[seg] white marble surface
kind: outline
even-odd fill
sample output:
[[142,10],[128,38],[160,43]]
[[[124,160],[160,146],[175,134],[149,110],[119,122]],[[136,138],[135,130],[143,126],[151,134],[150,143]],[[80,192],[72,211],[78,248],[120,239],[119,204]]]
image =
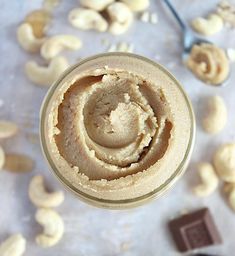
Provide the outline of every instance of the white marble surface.
[[[235,215],[227,206],[219,190],[209,197],[204,199],[197,198],[191,194],[191,187],[198,182],[194,167],[194,163],[201,160],[209,160],[216,146],[220,143],[235,140],[235,121],[234,117],[235,101],[235,92],[234,88],[235,74],[233,65],[231,75],[226,87],[216,88],[207,86],[193,77],[182,65],[180,61],[181,46],[179,28],[160,0],[152,1],[152,8],[159,14],[159,23],[155,25],[147,24],[137,21],[127,34],[117,37],[112,36],[107,33],[84,32],[74,29],[68,24],[67,17],[68,11],[78,5],[76,0],[63,0],[61,5],[55,10],[55,16],[49,34],[70,33],[77,35],[83,39],[84,47],[79,52],[66,53],[72,64],[78,59],[98,53],[106,51],[107,47],[101,44],[101,40],[106,38],[112,42],[126,41],[135,43],[135,53],[157,60],[168,68],[183,84],[192,101],[198,120],[203,111],[204,98],[217,93],[225,98],[229,111],[229,121],[224,131],[215,136],[209,136],[202,131],[198,121],[196,144],[191,163],[184,177],[163,197],[137,209],[121,211],[113,211],[95,208],[81,202],[70,193],[66,192],[66,200],[57,210],[64,218],[66,229],[63,240],[56,246],[49,249],[42,249],[35,244],[34,237],[41,229],[34,220],[35,208],[29,201],[27,194],[28,184],[32,175],[42,173],[54,189],[64,189],[49,171],[41,153],[39,145],[31,143],[27,138],[27,133],[38,133],[38,117],[40,105],[47,90],[35,86],[26,79],[23,69],[26,60],[33,59],[40,60],[39,56],[26,53],[18,46],[15,35],[17,26],[30,10],[40,7],[42,1],[20,0],[0,0],[1,11],[0,20],[0,54],[1,58],[0,73],[0,99],[3,104],[0,108],[0,118],[15,120],[21,129],[21,134],[9,140],[0,143],[8,152],[22,152],[30,155],[36,162],[36,167],[32,174],[17,175],[4,171],[0,171],[0,241],[4,240],[10,233],[21,232],[27,239],[27,249],[25,255],[43,256],[56,255],[85,256],[138,255],[159,256],[178,255],[169,234],[167,227],[167,220],[179,214],[182,209],[194,209],[204,206],[208,206],[213,214],[224,241],[222,245],[203,249],[200,251],[222,255],[233,255],[235,250]],[[215,8],[216,0],[173,0],[182,16],[188,21],[199,15],[205,15]],[[235,47],[235,32],[225,28],[220,34],[213,36],[211,40],[224,47]]]

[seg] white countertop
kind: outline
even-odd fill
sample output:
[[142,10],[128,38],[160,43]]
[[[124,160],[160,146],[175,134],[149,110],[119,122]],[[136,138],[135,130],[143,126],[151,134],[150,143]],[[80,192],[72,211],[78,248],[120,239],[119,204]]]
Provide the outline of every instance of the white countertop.
[[[136,21],[128,33],[124,35],[115,37],[106,33],[86,32],[77,30],[71,27],[67,20],[68,11],[77,5],[77,0],[62,1],[61,5],[54,11],[55,16],[49,34],[71,33],[80,37],[85,44],[81,51],[66,53],[72,63],[79,59],[108,50],[101,42],[105,38],[113,42],[125,41],[135,44],[135,53],[157,60],[171,71],[183,85],[192,101],[198,122],[195,148],[189,168],[184,176],[165,196],[142,207],[130,210],[120,211],[113,211],[102,209],[98,209],[83,203],[72,194],[65,191],[66,195],[65,201],[57,210],[64,218],[66,230],[64,237],[58,245],[49,249],[42,249],[34,242],[34,238],[41,228],[34,220],[35,208],[29,201],[27,194],[28,184],[32,176],[39,173],[43,174],[54,189],[64,189],[51,173],[42,155],[39,144],[30,142],[28,138],[30,133],[38,134],[39,111],[46,89],[35,86],[27,80],[23,71],[25,62],[30,59],[41,59],[36,55],[25,53],[18,45],[16,41],[16,29],[18,25],[29,11],[40,7],[42,1],[18,0],[9,1],[2,0],[0,4],[1,9],[0,24],[0,54],[1,58],[0,73],[0,100],[3,104],[0,108],[0,118],[14,120],[21,127],[21,133],[12,139],[0,143],[7,152],[21,152],[30,155],[36,162],[36,167],[33,173],[20,175],[13,174],[5,171],[0,171],[0,241],[4,240],[10,234],[21,232],[27,239],[27,249],[25,255],[42,256],[54,255],[59,256],[112,256],[121,255],[125,256],[136,255],[161,256],[178,255],[167,228],[167,221],[186,209],[191,210],[206,206],[210,208],[224,241],[222,245],[206,248],[199,251],[228,256],[235,252],[235,215],[226,204],[219,190],[209,197],[203,199],[197,198],[191,193],[191,189],[198,181],[194,164],[202,160],[208,161],[217,145],[223,142],[229,142],[235,139],[235,120],[234,116],[235,102],[235,91],[234,87],[235,73],[233,64],[230,78],[226,87],[216,88],[207,86],[193,77],[180,62],[181,47],[179,28],[170,14],[162,4],[160,0],[152,1],[152,9],[158,13],[159,21],[157,25],[148,24]],[[229,112],[229,121],[225,129],[217,135],[211,136],[204,133],[199,124],[200,116],[204,110],[203,106],[205,97],[215,94],[219,94],[225,98]],[[216,0],[182,0],[173,0],[182,16],[188,21],[194,17],[206,15],[215,8]],[[222,32],[209,39],[224,47],[235,47],[235,31],[225,28]]]

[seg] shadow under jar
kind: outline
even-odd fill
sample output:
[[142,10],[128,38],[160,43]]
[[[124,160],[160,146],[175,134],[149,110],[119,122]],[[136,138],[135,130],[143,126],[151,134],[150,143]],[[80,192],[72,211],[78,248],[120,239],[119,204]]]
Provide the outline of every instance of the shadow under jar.
[[75,193],[82,200],[95,206],[113,209],[123,209],[141,205],[153,198],[162,195],[182,175],[188,164],[193,147],[195,134],[195,120],[191,105],[184,91],[176,79],[165,69],[160,65],[138,55],[123,53],[109,53],[94,56],[84,60],[68,69],[52,86],[45,97],[41,110],[40,131],[42,148],[46,159],[54,173],[65,186]]

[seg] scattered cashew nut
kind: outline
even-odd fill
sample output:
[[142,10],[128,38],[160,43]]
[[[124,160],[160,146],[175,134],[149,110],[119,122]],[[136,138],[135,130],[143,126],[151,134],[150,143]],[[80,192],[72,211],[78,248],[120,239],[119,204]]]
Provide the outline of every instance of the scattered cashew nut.
[[59,35],[51,37],[44,42],[41,48],[41,56],[47,60],[51,59],[58,55],[62,50],[66,49],[73,50],[77,50],[81,48],[82,44],[81,40],[76,37],[72,35]]
[[0,246],[0,256],[22,256],[25,251],[26,245],[26,241],[24,237],[20,234],[16,234],[11,236],[3,242]]
[[56,207],[60,205],[64,200],[64,194],[62,191],[50,192],[52,193],[47,192],[44,185],[44,181],[43,176],[37,175],[38,176],[34,176],[31,181],[29,187],[29,197],[31,201],[35,206],[39,207],[43,207],[47,208]]
[[227,122],[227,109],[224,101],[222,97],[218,96],[214,96],[210,98],[209,97],[208,104],[206,113],[206,117],[202,120],[202,125],[205,131],[212,134],[215,134],[221,131],[225,126]]
[[217,173],[220,177],[223,180],[227,182],[235,182],[235,143],[230,143],[228,144],[224,144],[219,147],[216,151],[213,156],[213,162],[215,169]]
[[43,233],[37,235],[36,240],[37,244],[44,248],[53,246],[58,243],[61,238],[62,238],[64,231],[64,223],[60,215],[55,211],[51,209],[39,208],[36,213],[35,218],[38,223],[43,226]]
[[217,12],[219,16],[223,19],[225,23],[233,27],[235,27],[235,5],[232,3],[226,0],[223,0],[219,2],[217,6]]
[[45,38],[36,38],[33,32],[32,26],[31,25],[27,23],[24,23],[20,25],[17,30],[17,37],[18,41],[22,48],[29,52],[36,52],[40,50],[40,48],[45,40]]
[[197,185],[193,190],[196,195],[200,197],[203,197],[208,196],[213,193],[218,186],[219,180],[214,170],[213,166],[209,163],[201,163],[197,165],[198,173],[202,181],[202,184]]
[[75,27],[78,28],[85,30],[93,29],[98,31],[103,32],[107,30],[108,26],[108,22],[103,18],[101,14],[94,10],[82,8],[76,8],[72,10],[71,10],[68,17],[69,22]]
[[85,7],[87,7],[97,11],[101,11],[105,9],[108,5],[114,2],[116,0],[97,0],[99,1],[95,0],[80,0],[80,4]]
[[120,1],[124,3],[133,11],[143,11],[149,7],[150,1],[148,0],[122,0]]
[[6,154],[5,160],[5,164],[4,168],[10,172],[19,173],[31,172],[33,169],[35,165],[34,161],[28,156],[26,155],[15,153],[9,153],[11,154]]
[[225,183],[224,187],[224,191],[227,196],[228,202],[232,209],[235,211],[235,183]]
[[3,149],[0,145],[0,171],[2,169],[5,163],[5,154]]
[[200,17],[197,18],[193,20],[191,24],[193,29],[199,33],[207,36],[216,34],[217,33],[222,30],[223,26],[223,20],[219,15],[215,14],[210,14],[207,19]]
[[27,76],[29,80],[38,85],[45,86],[49,86],[69,67],[69,63],[68,62],[64,57],[58,56],[51,60],[50,64],[46,67],[44,66],[40,66],[34,61],[30,61],[26,63],[25,67],[25,71]]
[[25,19],[25,23],[27,23],[31,25],[33,32],[33,34],[36,36],[34,37],[40,38],[44,37],[44,34],[51,20],[51,16],[49,12],[45,10],[41,9],[40,10],[36,10],[28,14]]
[[4,120],[0,120],[0,139],[3,139],[8,138],[13,136],[17,133],[18,129],[17,125],[15,123],[8,121]]
[[111,23],[109,29],[110,33],[116,35],[124,33],[128,30],[133,20],[133,14],[132,12],[126,4],[120,2],[116,2],[108,6],[107,11],[110,17],[111,21]]

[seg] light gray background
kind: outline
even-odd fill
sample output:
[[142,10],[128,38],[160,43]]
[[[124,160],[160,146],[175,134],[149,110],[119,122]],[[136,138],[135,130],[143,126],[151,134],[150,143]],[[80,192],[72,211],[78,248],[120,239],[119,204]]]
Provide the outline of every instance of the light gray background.
[[[222,245],[203,249],[200,251],[222,255],[231,255],[235,250],[235,215],[226,204],[219,190],[209,197],[204,199],[197,198],[191,193],[191,189],[198,181],[194,165],[198,161],[209,160],[218,143],[234,141],[235,132],[235,120],[234,116],[235,102],[235,92],[234,88],[235,74],[233,65],[230,79],[225,87],[217,88],[207,86],[193,77],[189,71],[181,64],[180,57],[181,52],[180,31],[178,26],[160,0],[152,1],[152,9],[158,13],[159,21],[157,25],[146,24],[139,21],[135,22],[129,32],[124,35],[115,37],[107,33],[85,32],[72,28],[67,21],[67,15],[70,10],[78,5],[76,0],[64,0],[54,13],[53,24],[48,34],[69,33],[79,36],[84,41],[84,47],[79,51],[66,53],[72,63],[82,58],[98,53],[106,51],[107,47],[101,43],[102,39],[106,38],[113,42],[127,41],[135,44],[135,53],[157,60],[168,68],[183,84],[192,101],[198,121],[196,143],[191,163],[184,177],[163,197],[137,209],[121,211],[111,211],[92,207],[81,202],[73,195],[65,191],[66,197],[65,202],[57,209],[64,219],[66,228],[64,237],[58,245],[50,249],[41,249],[34,241],[35,236],[40,230],[40,226],[34,220],[35,208],[29,201],[27,194],[28,184],[32,176],[39,173],[45,175],[52,187],[56,189],[64,189],[50,172],[42,156],[39,144],[32,144],[27,138],[29,134],[38,132],[39,111],[46,89],[35,86],[28,81],[24,74],[24,65],[27,60],[33,59],[41,61],[38,55],[28,54],[19,47],[16,41],[16,28],[29,11],[40,7],[42,1],[20,0],[0,0],[1,11],[0,20],[0,106],[0,118],[13,120],[22,128],[19,135],[9,140],[0,142],[7,152],[22,152],[30,155],[36,162],[36,167],[32,174],[17,175],[4,171],[0,171],[0,242],[9,235],[16,232],[21,232],[27,239],[27,250],[25,255],[42,256],[54,255],[59,256],[65,255],[76,256],[140,255],[159,256],[178,255],[173,244],[166,225],[168,220],[177,215],[183,210],[192,210],[206,205],[210,208],[224,240]],[[204,98],[218,93],[225,98],[229,111],[229,121],[224,131],[215,136],[206,135],[201,129],[199,121],[204,109]],[[184,18],[188,21],[199,15],[206,15],[215,8],[216,0],[175,0],[173,1]],[[235,47],[235,31],[226,28],[220,33],[210,38],[214,42],[223,47]],[[122,248],[127,248],[125,253]]]

